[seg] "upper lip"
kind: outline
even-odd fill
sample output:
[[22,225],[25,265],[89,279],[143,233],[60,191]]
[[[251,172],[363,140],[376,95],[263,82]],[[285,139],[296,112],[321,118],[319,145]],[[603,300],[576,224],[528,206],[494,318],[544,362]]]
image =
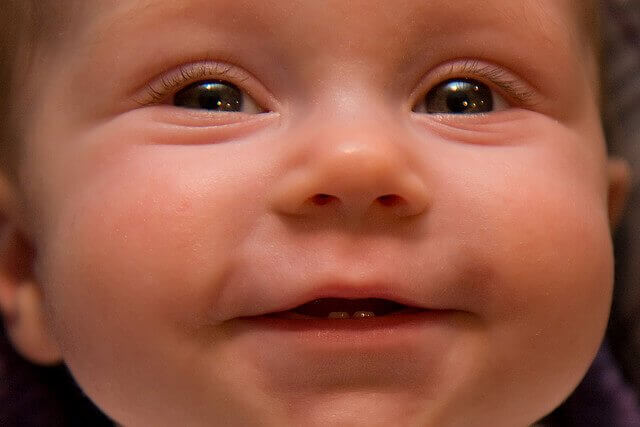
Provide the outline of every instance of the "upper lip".
[[396,286],[386,285],[382,283],[362,283],[356,284],[344,282],[333,282],[321,285],[293,297],[274,309],[262,314],[292,310],[297,307],[314,300],[324,298],[359,299],[371,299],[373,298],[390,300],[400,304],[416,308],[426,309],[419,300],[417,302],[413,295],[405,294]]

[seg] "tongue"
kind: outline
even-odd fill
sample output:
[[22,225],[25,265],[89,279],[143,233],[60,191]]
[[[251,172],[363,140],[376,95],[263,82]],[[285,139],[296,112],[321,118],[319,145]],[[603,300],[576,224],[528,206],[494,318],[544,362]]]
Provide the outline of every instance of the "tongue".
[[351,299],[329,298],[325,298],[315,300],[291,310],[299,314],[315,317],[326,317],[332,312],[348,312],[351,317],[356,311],[373,312],[377,316],[385,315],[397,311],[402,310],[405,306],[395,302],[387,300],[374,298],[366,299]]

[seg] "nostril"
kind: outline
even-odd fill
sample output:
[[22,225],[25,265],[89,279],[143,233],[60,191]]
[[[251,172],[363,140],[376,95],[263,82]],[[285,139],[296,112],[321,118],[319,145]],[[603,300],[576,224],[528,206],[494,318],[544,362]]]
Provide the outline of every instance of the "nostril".
[[392,206],[401,204],[404,200],[399,196],[392,194],[387,194],[389,195],[385,195],[378,197],[378,201],[384,206]]
[[315,204],[318,205],[325,205],[329,203],[334,199],[337,197],[326,194],[316,194],[316,195],[312,197],[311,201]]
[[[404,203],[404,199],[398,195],[392,194],[388,194],[377,197],[377,199],[380,204],[384,206],[395,206],[400,205]],[[319,193],[310,198],[313,204],[321,206],[326,205],[337,199],[335,196],[323,193]]]

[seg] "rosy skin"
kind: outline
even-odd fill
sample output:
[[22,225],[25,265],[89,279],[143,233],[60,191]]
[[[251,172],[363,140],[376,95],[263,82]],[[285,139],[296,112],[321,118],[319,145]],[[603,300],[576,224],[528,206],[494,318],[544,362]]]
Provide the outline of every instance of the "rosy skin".
[[[596,99],[595,61],[577,22],[578,0],[484,1],[339,1],[123,0],[94,2],[77,18],[81,24],[65,32],[58,51],[38,50],[30,88],[38,90],[29,124],[19,186],[2,201],[15,233],[36,249],[33,255],[14,245],[14,252],[33,263],[28,281],[3,266],[3,308],[15,346],[34,361],[64,360],[87,395],[121,425],[506,426],[528,426],[557,406],[579,382],[598,349],[607,322],[614,274],[609,224],[622,205],[626,166],[607,159]],[[324,282],[340,282],[340,290],[367,293],[372,283],[397,286],[428,308],[451,311],[397,344],[304,341],[243,325],[238,317],[272,309],[292,294]],[[148,105],[145,84],[183,65],[211,61],[228,72],[206,78],[227,78],[249,94],[266,114],[216,113],[171,106],[172,95],[197,78],[163,94],[163,105]],[[503,100],[499,110],[481,115],[424,114],[420,107],[423,96],[440,82],[463,75],[486,83]],[[30,301],[33,327],[14,319],[31,317],[18,309],[20,289],[39,289]],[[481,74],[485,65],[504,71],[515,89]],[[313,198],[321,193],[333,196],[326,205]]]

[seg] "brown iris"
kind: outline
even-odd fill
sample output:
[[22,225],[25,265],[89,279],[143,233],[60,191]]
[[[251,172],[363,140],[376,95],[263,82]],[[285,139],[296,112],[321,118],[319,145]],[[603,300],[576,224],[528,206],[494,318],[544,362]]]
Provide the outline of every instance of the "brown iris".
[[180,107],[226,112],[238,112],[242,110],[243,102],[242,92],[234,85],[228,82],[216,80],[204,81],[194,83],[177,92],[174,97],[173,104]]
[[493,98],[491,89],[484,84],[475,80],[465,79],[454,79],[443,82],[429,91],[425,99],[425,109],[427,113],[436,114],[476,114],[489,112],[493,110]]

